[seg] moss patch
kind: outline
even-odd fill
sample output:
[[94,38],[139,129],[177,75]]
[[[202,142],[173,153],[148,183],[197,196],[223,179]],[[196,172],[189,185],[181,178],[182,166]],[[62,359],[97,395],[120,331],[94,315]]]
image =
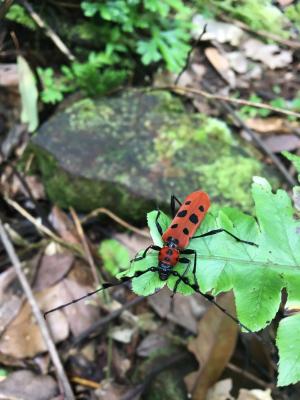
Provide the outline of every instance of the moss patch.
[[209,193],[216,201],[247,208],[249,204],[248,195],[253,174],[265,176],[270,180],[270,170],[256,160],[256,153],[244,142],[242,147],[232,136],[229,127],[222,121],[196,113],[188,113],[179,98],[164,91],[145,92],[141,90],[131,90],[109,97],[96,100],[86,99],[79,101],[65,111],[57,114],[44,125],[33,139],[33,150],[36,154],[47,192],[51,200],[63,207],[73,206],[81,212],[104,206],[128,218],[140,219],[142,214],[155,206],[169,203],[170,195],[174,194],[181,198],[190,192],[201,188]]

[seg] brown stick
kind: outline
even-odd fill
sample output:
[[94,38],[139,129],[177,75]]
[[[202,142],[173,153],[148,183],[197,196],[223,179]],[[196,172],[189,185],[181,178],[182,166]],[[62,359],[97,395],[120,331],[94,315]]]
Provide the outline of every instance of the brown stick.
[[287,115],[296,116],[294,117],[300,118],[300,113],[272,106],[268,104],[264,103],[259,103],[250,101],[243,99],[238,99],[222,95],[215,94],[202,90],[179,86],[171,85],[169,86],[157,86],[149,90],[170,90],[176,93],[181,94],[186,94],[190,93],[193,94],[200,95],[209,99],[215,99],[235,104],[252,106],[252,107],[265,109],[282,114]]
[[86,330],[79,335],[74,338],[71,345],[75,346],[86,339],[95,332],[96,332],[97,335],[101,333],[102,329],[113,320],[117,318],[126,310],[140,303],[145,300],[145,297],[135,297],[135,298],[131,300],[126,303],[120,308],[112,312],[106,316],[97,321],[91,326]]
[[[71,206],[70,208],[70,212],[76,228],[78,233],[80,237],[83,248],[86,255],[87,262],[88,262],[91,268],[94,279],[98,286],[101,283],[99,278],[99,274],[97,273],[97,269],[93,258],[88,244],[79,219],[75,211]],[[103,282],[104,281],[101,276],[101,281]]]
[[227,365],[228,368],[233,371],[241,375],[254,382],[258,385],[265,388],[275,389],[275,385],[271,383],[268,383],[262,380],[251,373],[229,362]]
[[272,33],[267,31],[261,30],[255,30],[250,27],[246,24],[240,21],[228,18],[226,16],[222,16],[221,19],[227,22],[235,25],[244,30],[255,34],[275,41],[285,46],[295,49],[299,49],[300,47],[300,42],[295,40],[285,39],[284,39],[278,35]]
[[5,197],[5,201],[11,206],[25,218],[33,224],[39,232],[41,232],[56,242],[80,255],[78,256],[84,257],[84,253],[82,250],[81,246],[79,245],[72,244],[65,241],[58,236],[48,228],[42,224],[38,221],[19,204],[13,200]]
[[3,4],[0,5],[0,20],[4,18],[5,16],[5,15],[9,9],[13,2],[13,0],[5,0]]
[[89,219],[96,216],[101,213],[105,214],[122,226],[129,230],[130,230],[139,235],[146,238],[150,238],[150,234],[149,233],[139,229],[128,223],[119,217],[111,211],[110,210],[103,207],[94,210],[86,216],[80,220],[82,221],[80,222],[84,223]]
[[33,8],[30,3],[26,0],[22,0],[21,2],[24,7],[28,12],[33,20],[35,21],[37,25],[45,31],[46,36],[48,36],[58,48],[69,60],[70,61],[75,61],[76,58],[63,42],[53,29],[49,26]]
[[47,346],[51,359],[56,370],[57,377],[64,394],[65,398],[69,400],[75,400],[74,395],[63,366],[45,321],[37,303],[35,299],[30,286],[23,271],[18,257],[14,249],[13,245],[8,236],[4,228],[1,219],[0,222],[0,235],[2,242],[11,261],[14,267],[19,280],[29,303],[31,305],[32,311],[36,319],[41,331],[42,336]]

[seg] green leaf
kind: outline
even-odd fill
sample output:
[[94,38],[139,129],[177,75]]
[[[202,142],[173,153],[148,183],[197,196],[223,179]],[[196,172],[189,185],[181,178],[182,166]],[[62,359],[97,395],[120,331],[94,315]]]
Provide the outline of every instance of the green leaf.
[[[279,367],[278,386],[283,386],[297,383],[300,379],[300,314],[297,314],[284,319],[280,323],[277,333],[276,343],[279,350],[280,361],[279,362]],[[299,292],[299,285],[298,290]]]
[[36,85],[36,81],[34,76],[26,60],[22,56],[18,56],[17,61],[19,76],[19,92],[20,90],[22,108],[21,115],[21,121],[28,124],[28,131],[33,132],[37,128],[38,124],[38,93]]
[[154,39],[147,41],[138,41],[137,46],[137,53],[141,55],[142,55],[142,61],[145,65],[149,65],[150,63],[159,61],[162,57],[159,51],[158,50],[157,41]]
[[44,103],[48,103],[55,104],[63,99],[63,92],[67,91],[65,86],[57,81],[54,76],[54,72],[52,68],[46,68],[44,69],[40,68],[36,68],[43,85],[43,89],[41,93],[41,98]]
[[130,263],[130,258],[129,253],[126,247],[121,244],[116,240],[111,239],[102,241],[98,249],[99,254],[102,258],[104,267],[110,274],[115,275],[122,269],[128,268],[128,266]]
[[[265,179],[256,177],[253,184],[252,195],[255,203],[256,219],[235,209],[225,208],[207,214],[196,235],[218,228],[223,228],[242,239],[256,243],[258,247],[238,242],[233,238],[224,232],[203,238],[191,240],[189,247],[197,251],[197,267],[196,278],[202,291],[215,294],[233,290],[235,298],[238,319],[254,332],[267,326],[277,313],[281,300],[281,290],[286,287],[289,307],[300,303],[300,237],[298,233],[300,229],[300,221],[294,219],[291,201],[287,193],[281,189],[273,193],[269,184]],[[298,350],[292,351],[288,342],[288,332],[294,331],[293,337],[299,350],[300,317],[293,316],[284,319],[280,324],[279,333],[277,344],[279,348],[280,360],[279,376],[278,381],[280,385],[291,384],[300,379],[300,359]],[[161,288],[166,284],[172,290],[178,278],[170,276],[167,282],[160,281],[157,273],[149,272],[133,280],[132,288],[137,294],[148,295]],[[142,271],[152,266],[158,267],[157,251],[153,251],[140,261],[132,263],[130,270],[123,274],[133,276],[136,271]],[[156,226],[157,210],[148,214],[148,222],[154,243],[161,246],[161,239]],[[189,268],[181,264],[176,265],[176,271],[185,276],[192,284],[194,280],[191,267],[193,260],[190,256],[191,263]],[[161,212],[158,220],[164,232],[168,228],[171,220]],[[178,292],[188,294],[193,292],[182,281],[178,286]]]
[[22,25],[31,30],[36,30],[37,26],[35,22],[27,12],[24,8],[23,6],[16,4],[12,4],[7,13],[5,17],[5,18],[9,20],[14,21]]
[[287,151],[283,151],[282,153],[287,159],[291,161],[296,170],[297,170],[298,174],[300,174],[300,157],[291,153]]

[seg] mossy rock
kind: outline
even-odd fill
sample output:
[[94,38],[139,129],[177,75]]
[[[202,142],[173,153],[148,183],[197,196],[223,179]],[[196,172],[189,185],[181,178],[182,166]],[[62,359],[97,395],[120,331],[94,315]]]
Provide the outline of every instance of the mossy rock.
[[77,102],[66,110],[55,115],[41,127],[37,135],[33,137],[31,148],[34,152],[41,172],[46,190],[51,201],[62,207],[72,206],[79,211],[86,212],[99,207],[106,207],[126,218],[140,220],[144,212],[153,208],[156,204],[165,205],[169,202],[170,195],[174,194],[180,198],[197,189],[206,190],[215,201],[225,205],[236,205],[248,210],[251,206],[250,187],[253,175],[266,176],[276,186],[276,181],[271,170],[258,161],[257,153],[244,143],[242,146],[233,138],[230,131],[224,122],[196,113],[187,112],[181,100],[166,91],[128,90],[110,97],[95,100],[85,99]]

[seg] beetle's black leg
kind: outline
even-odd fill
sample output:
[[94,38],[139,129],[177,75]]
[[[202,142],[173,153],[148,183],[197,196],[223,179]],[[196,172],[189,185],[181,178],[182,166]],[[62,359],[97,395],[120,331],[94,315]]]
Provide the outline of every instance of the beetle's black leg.
[[159,246],[153,245],[151,245],[146,248],[141,256],[136,257],[132,260],[131,261],[131,262],[135,262],[145,258],[147,254],[147,252],[151,249],[159,252],[161,248]]
[[162,237],[163,233],[162,228],[158,221],[160,214],[161,213],[160,210],[158,210],[157,215],[155,221],[156,226],[158,231],[159,231],[159,232]]
[[178,279],[175,283],[175,285],[173,289],[173,293],[172,293],[171,297],[172,299],[175,295],[177,291],[179,283],[183,280],[182,279],[186,274],[189,268],[190,264],[190,260],[186,258],[181,258],[180,257],[179,262],[182,263],[188,264],[183,274]]
[[49,310],[44,313],[44,319],[50,313],[64,308],[68,306],[78,302],[86,298],[106,289],[112,287],[116,286],[121,285],[135,278],[139,277],[144,274],[148,272],[158,272],[158,268],[156,267],[151,267],[143,271],[136,271],[133,276],[125,276],[121,278],[119,282],[114,283],[108,282],[103,283],[101,288],[98,289],[94,291],[90,292],[83,296],[79,298],[73,300],[69,302]]
[[196,273],[197,269],[197,254],[196,250],[190,249],[185,249],[180,253],[183,254],[190,254],[194,256],[193,270],[194,282],[196,285],[197,283]]
[[222,228],[218,229],[216,229],[208,232],[201,235],[195,236],[190,239],[201,238],[213,235],[224,232],[225,233],[226,233],[232,237],[237,241],[241,243],[242,243],[258,247],[259,246],[255,243],[250,241],[246,241],[239,238],[230,232]]
[[175,203],[176,201],[180,207],[182,204],[178,198],[172,194],[171,197],[170,205],[172,217],[174,218],[176,214]]
[[241,327],[250,333],[254,334],[256,336],[261,340],[260,336],[259,336],[252,331],[246,326],[240,322],[237,318],[230,314],[226,309],[221,306],[216,302],[214,297],[208,294],[206,294],[202,292],[197,284],[192,284],[190,283],[188,278],[180,275],[177,271],[171,271],[171,274],[176,277],[179,277],[183,282],[185,284],[190,287],[197,293],[204,297],[206,299],[213,304],[221,311]]

